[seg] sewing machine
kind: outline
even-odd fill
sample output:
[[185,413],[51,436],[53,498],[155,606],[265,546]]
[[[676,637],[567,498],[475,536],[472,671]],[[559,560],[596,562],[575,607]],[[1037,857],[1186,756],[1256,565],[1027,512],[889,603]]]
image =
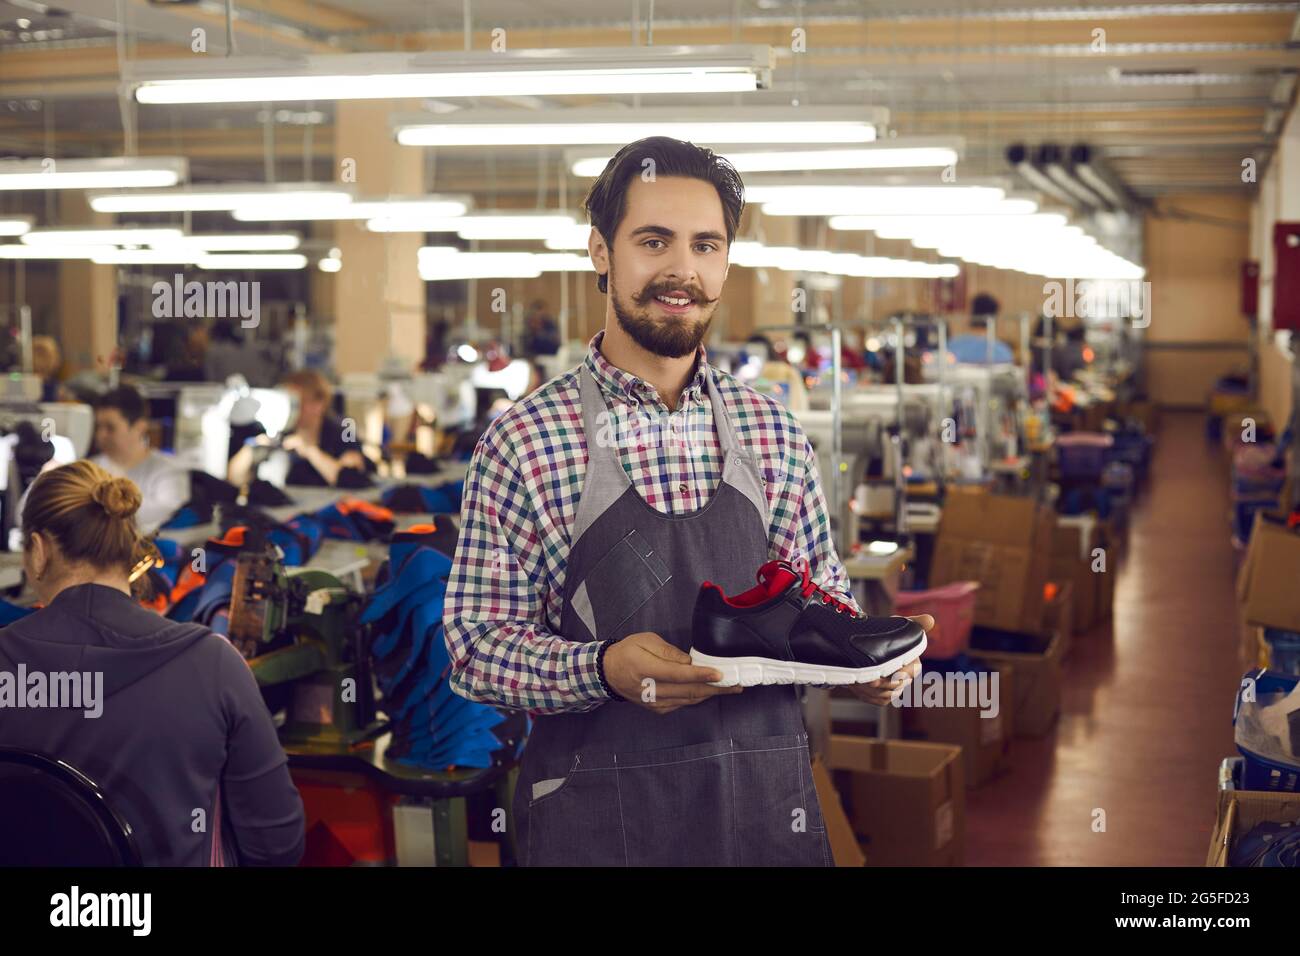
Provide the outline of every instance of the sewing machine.
[[376,716],[365,630],[356,624],[363,599],[332,574],[310,568],[289,572],[276,558],[273,545],[257,541],[257,531],[250,527],[245,550],[238,556],[231,596],[228,638],[246,659],[260,686],[292,685],[287,718],[280,732],[283,744],[342,750],[383,730]]

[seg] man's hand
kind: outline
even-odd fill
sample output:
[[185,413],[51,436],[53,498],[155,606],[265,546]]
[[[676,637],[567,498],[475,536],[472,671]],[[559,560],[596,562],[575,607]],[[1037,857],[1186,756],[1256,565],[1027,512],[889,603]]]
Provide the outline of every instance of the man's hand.
[[608,647],[604,659],[605,679],[615,691],[627,699],[659,714],[665,714],[720,694],[735,694],[743,691],[742,687],[712,687],[711,682],[722,680],[722,674],[714,668],[693,665],[689,655],[663,640],[661,636],[652,632],[640,632],[628,636]]
[[[919,659],[902,668],[895,674],[871,683],[848,685],[849,690],[859,699],[865,702],[881,706],[889,705],[911,681],[919,677],[922,669]],[[934,619],[929,615],[920,615],[909,618],[920,625],[927,632],[935,626]]]
[[292,434],[285,437],[281,443],[281,448],[286,451],[291,452],[300,452],[307,447],[302,435]]

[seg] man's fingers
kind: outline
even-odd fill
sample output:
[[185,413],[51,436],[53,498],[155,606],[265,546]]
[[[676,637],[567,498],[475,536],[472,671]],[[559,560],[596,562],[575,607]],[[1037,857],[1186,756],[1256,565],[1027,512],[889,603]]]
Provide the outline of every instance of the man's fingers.
[[682,702],[692,702],[723,694],[732,694],[741,692],[744,688],[738,685],[734,687],[715,687],[708,684],[664,682],[656,682],[654,686],[656,700],[662,700]]
[[689,655],[683,655],[688,663],[674,663],[652,654],[648,654],[639,662],[642,675],[654,679],[658,683],[695,684],[709,684],[722,679],[722,675],[716,668],[697,666],[689,663]]

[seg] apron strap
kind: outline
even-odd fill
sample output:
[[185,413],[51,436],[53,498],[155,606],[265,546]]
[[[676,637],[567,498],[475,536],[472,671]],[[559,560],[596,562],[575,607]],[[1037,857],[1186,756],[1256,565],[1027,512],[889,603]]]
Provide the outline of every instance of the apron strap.
[[740,444],[733,422],[726,408],[716,383],[717,371],[711,366],[707,366],[706,375],[715,426],[718,435],[724,463],[722,477],[723,482],[732,486],[750,500],[763,520],[765,528],[770,528],[770,514],[762,476],[751,452]]
[[598,386],[584,361],[579,370],[579,388],[588,457],[584,483],[570,537],[571,547],[589,527],[633,485],[617,456],[617,424],[608,408]]

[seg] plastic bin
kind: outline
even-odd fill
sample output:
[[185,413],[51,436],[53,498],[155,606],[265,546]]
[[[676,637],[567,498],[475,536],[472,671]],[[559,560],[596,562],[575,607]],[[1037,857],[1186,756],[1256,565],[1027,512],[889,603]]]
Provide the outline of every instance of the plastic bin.
[[[1238,744],[1238,749],[1244,759],[1241,771],[1239,789],[1275,792],[1300,792],[1300,762],[1286,763],[1260,755]],[[1248,686],[1253,686],[1256,701],[1262,702],[1273,696],[1283,697],[1290,693],[1300,681],[1300,676],[1282,673],[1275,670],[1258,669],[1245,673],[1234,704],[1233,720],[1235,725],[1242,706],[1242,696]]]
[[952,658],[969,647],[979,581],[962,581],[927,590],[898,592],[895,599],[895,613],[904,616],[931,614],[937,625],[927,636],[928,644],[922,658]]

